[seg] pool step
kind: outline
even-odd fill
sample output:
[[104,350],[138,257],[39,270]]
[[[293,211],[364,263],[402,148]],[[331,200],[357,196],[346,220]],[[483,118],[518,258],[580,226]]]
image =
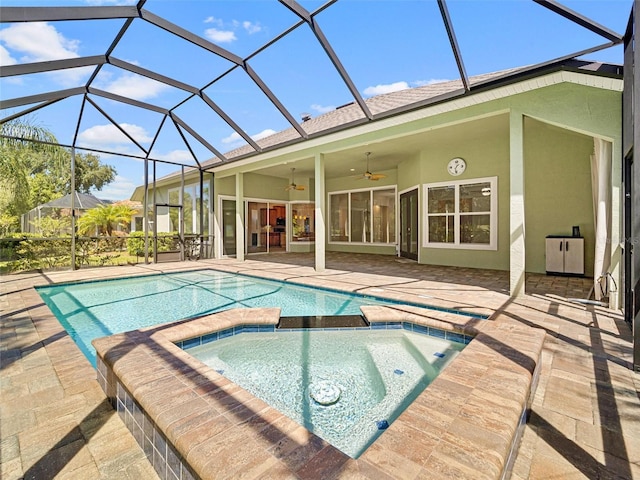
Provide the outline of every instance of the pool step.
[[276,328],[281,329],[300,329],[305,328],[309,329],[318,328],[343,328],[368,327],[369,325],[362,315],[331,315],[327,316],[282,316]]

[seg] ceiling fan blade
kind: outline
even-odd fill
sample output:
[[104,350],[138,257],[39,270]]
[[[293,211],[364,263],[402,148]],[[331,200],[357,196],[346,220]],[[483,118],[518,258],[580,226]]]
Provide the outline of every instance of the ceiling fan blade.
[[294,188],[297,190],[301,191],[305,190],[305,186],[301,185],[298,185]]
[[378,180],[386,177],[386,175],[382,174],[378,174],[374,173],[370,175],[369,179],[372,180],[376,181]]

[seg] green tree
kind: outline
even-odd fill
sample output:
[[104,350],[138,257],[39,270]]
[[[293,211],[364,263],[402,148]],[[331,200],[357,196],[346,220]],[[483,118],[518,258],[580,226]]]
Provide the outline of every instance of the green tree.
[[57,237],[66,234],[68,235],[71,227],[71,216],[58,213],[54,215],[47,216],[37,219],[32,222],[36,232],[44,237]]
[[[75,171],[75,177],[76,191],[89,194],[92,189],[100,191],[105,186],[114,180],[117,172],[113,166],[102,164],[99,157],[93,154],[76,154],[75,162],[76,166]],[[69,191],[70,189],[70,173],[68,176]],[[71,170],[67,168],[67,173]]]
[[56,145],[57,141],[52,133],[45,129],[26,122],[11,121],[1,125],[0,148],[0,211],[3,215],[17,217],[32,208],[30,201],[30,182],[33,171],[32,166],[41,162],[48,156],[55,155],[61,148]]
[[[56,156],[50,156],[40,159],[32,164],[32,175],[37,192],[35,195],[41,194],[40,191],[52,191],[65,194],[71,191],[71,151],[67,149],[61,149]],[[99,191],[106,185],[113,181],[117,172],[113,166],[100,163],[100,157],[92,153],[84,154],[76,152],[75,157],[75,188],[77,192],[88,194],[94,189]]]
[[[63,196],[71,191],[71,150],[58,146],[56,137],[45,128],[34,125],[28,121],[19,121],[15,120],[1,124],[0,149],[0,214],[17,219],[20,215],[39,205]],[[82,193],[89,193],[91,189],[100,190],[115,179],[116,171],[114,167],[100,163],[99,157],[93,154],[75,154],[75,190]],[[19,223],[16,219],[10,228],[15,231],[19,228]]]
[[126,227],[130,224],[132,216],[138,212],[125,202],[99,206],[89,210],[77,220],[78,232],[83,235],[91,234],[97,229],[100,234],[112,235],[113,231],[118,225]]

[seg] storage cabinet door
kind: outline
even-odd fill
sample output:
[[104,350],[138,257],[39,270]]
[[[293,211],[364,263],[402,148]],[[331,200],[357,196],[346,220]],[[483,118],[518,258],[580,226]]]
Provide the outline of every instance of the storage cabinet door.
[[564,273],[564,239],[560,238],[546,238],[546,272]]
[[564,239],[565,245],[564,272],[570,274],[584,274],[584,240],[581,238],[568,238]]

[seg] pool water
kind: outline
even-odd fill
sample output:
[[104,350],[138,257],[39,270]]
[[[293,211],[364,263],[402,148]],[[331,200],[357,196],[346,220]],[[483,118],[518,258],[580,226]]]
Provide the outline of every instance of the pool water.
[[308,330],[267,333],[244,333],[187,349],[192,355],[353,458],[357,458],[429,384],[448,363],[464,348],[464,344],[415,333],[401,329],[391,330],[372,330],[330,331]]
[[40,295],[88,359],[95,365],[95,350],[90,342],[95,338],[238,307],[281,307],[281,316],[326,315],[361,315],[360,307],[364,305],[386,305],[398,303],[375,297],[345,293],[207,269],[203,270],[109,280],[55,285],[37,288]]

